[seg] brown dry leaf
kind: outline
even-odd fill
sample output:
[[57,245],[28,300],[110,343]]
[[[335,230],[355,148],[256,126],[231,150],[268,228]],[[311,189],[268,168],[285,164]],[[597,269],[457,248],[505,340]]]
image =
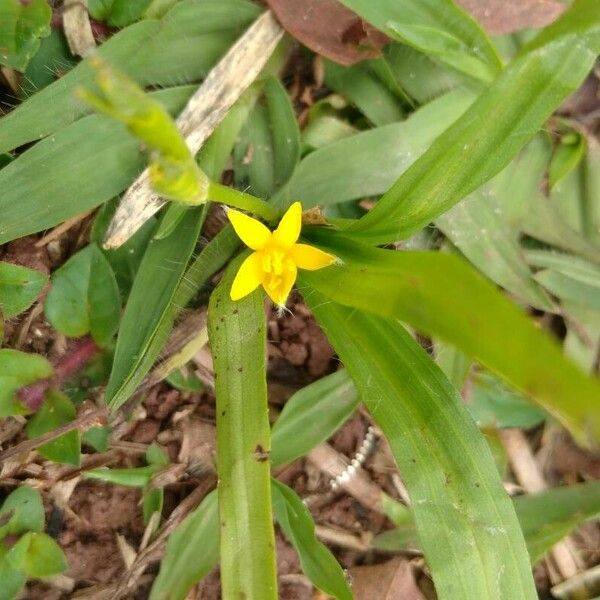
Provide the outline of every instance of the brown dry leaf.
[[556,0],[458,0],[459,4],[469,12],[489,33],[494,35],[511,33],[527,28],[541,28],[553,22],[566,9],[566,5]]
[[411,563],[402,557],[397,557],[385,563],[376,565],[353,567],[349,570],[352,582],[352,588],[355,600],[371,600],[375,598],[379,600],[426,600],[417,584]]
[[282,25],[290,34],[315,52],[343,65],[350,65],[365,59],[378,57],[382,48],[389,42],[389,38],[374,28],[336,0],[265,0]]

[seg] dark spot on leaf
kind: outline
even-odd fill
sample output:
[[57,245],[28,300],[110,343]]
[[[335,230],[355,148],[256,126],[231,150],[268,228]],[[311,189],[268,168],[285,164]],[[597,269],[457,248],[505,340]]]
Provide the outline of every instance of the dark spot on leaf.
[[224,409],[221,413],[221,415],[223,418],[226,414],[226,412]]
[[243,367],[240,367],[236,370],[240,373],[243,372]]
[[270,451],[264,449],[262,445],[258,444],[255,449],[254,452],[254,456],[257,461],[262,462],[266,461],[269,459]]

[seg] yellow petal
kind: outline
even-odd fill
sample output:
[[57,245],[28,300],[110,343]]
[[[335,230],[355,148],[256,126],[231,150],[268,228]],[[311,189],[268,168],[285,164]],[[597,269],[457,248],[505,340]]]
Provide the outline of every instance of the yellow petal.
[[243,261],[234,279],[230,292],[231,299],[235,301],[241,299],[255,290],[261,282],[261,259],[260,254],[254,252]]
[[268,228],[259,221],[244,214],[238,211],[230,209],[227,213],[228,218],[237,234],[244,243],[250,248],[254,250],[261,250],[270,240],[272,235]]
[[285,306],[286,301],[291,291],[297,276],[297,270],[294,264],[289,269],[285,269],[280,276],[272,276],[266,275],[263,279],[263,286],[266,292],[275,304],[280,307]]
[[336,257],[317,248],[306,244],[295,244],[290,250],[290,256],[299,268],[309,270],[316,270],[331,265],[337,260]]
[[280,245],[287,248],[292,246],[298,239],[300,234],[302,222],[302,208],[300,202],[294,202],[285,213],[281,220],[277,229],[273,232],[273,236],[276,242]]

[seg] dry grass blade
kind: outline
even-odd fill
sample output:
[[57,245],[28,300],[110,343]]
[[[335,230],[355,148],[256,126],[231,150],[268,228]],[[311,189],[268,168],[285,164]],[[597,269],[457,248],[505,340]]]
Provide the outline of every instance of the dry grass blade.
[[[231,107],[254,80],[263,68],[283,34],[283,30],[276,21],[271,12],[267,11],[246,31],[208,75],[177,120],[177,124],[184,136],[193,154],[197,153],[206,140],[225,116]],[[126,192],[109,227],[104,244],[105,248],[115,248],[120,246],[130,238],[148,218],[158,211],[165,202],[150,187],[148,170],[145,170],[136,180]]]
[[87,9],[87,4],[86,0],[65,0],[63,8],[63,29],[71,52],[75,55],[84,57],[90,54],[96,47],[95,39],[93,34]]

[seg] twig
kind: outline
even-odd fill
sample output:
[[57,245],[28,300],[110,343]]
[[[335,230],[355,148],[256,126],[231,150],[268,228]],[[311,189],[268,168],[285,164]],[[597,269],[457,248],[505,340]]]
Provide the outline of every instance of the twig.
[[70,422],[60,426],[55,429],[33,439],[22,442],[0,453],[0,464],[13,457],[33,450],[44,444],[54,440],[66,433],[73,430],[85,431],[93,426],[105,424],[108,418],[108,410],[105,408],[100,408],[83,414]]
[[95,50],[96,45],[88,13],[86,0],[65,0],[63,7],[63,28],[71,53],[78,56],[85,57]]
[[[522,431],[518,429],[500,429],[499,434],[506,449],[512,470],[517,480],[528,493],[535,493],[547,490],[548,486],[537,464],[528,442]],[[579,567],[571,538],[567,538],[553,546],[549,553],[552,560],[549,564],[550,570],[550,576],[554,583],[573,577],[580,571]],[[554,569],[559,573],[553,573]]]
[[[205,141],[225,116],[231,107],[254,80],[263,68],[282,36],[283,31],[270,11],[266,11],[231,48],[218,64],[213,68],[179,117],[177,123],[193,154],[197,153]],[[110,224],[104,244],[104,248],[115,248],[120,246],[130,238],[148,218],[160,209],[164,202],[150,187],[149,173],[147,168],[127,190]]]
[[74,216],[57,226],[35,243],[35,247],[38,248],[42,247],[59,238],[70,229],[79,223],[92,213],[94,209],[90,210]]
[[360,552],[367,552],[372,549],[370,542],[359,537],[342,530],[332,528],[320,525],[315,525],[315,534],[324,542]]

